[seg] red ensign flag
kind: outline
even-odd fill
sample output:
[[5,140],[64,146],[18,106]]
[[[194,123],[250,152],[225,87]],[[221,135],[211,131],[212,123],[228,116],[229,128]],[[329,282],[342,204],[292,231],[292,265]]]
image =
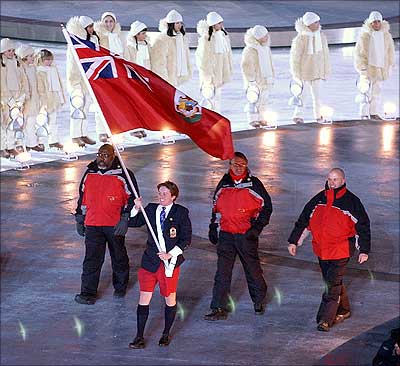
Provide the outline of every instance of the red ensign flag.
[[138,128],[142,128],[155,131],[172,130],[188,135],[202,150],[215,157],[222,159],[229,159],[233,157],[233,144],[231,132],[230,121],[219,114],[202,107],[194,100],[171,85],[156,74],[138,65],[128,61],[104,48],[98,46],[91,42],[69,34],[74,47],[112,133],[116,134]]

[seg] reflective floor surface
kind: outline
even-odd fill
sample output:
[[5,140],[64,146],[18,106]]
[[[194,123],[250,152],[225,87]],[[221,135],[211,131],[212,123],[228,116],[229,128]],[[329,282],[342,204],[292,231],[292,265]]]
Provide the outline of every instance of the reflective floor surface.
[[[363,342],[363,353],[356,347],[339,347],[397,316],[399,305],[399,122],[343,122],[328,126],[313,124],[282,127],[275,131],[248,130],[234,133],[235,147],[249,156],[251,171],[263,181],[272,198],[274,209],[270,224],[261,234],[259,249],[268,288],[268,302],[265,316],[254,315],[241,264],[237,263],[234,269],[231,294],[234,311],[226,321],[210,323],[204,321],[203,316],[208,310],[216,264],[215,247],[206,240],[213,192],[228,163],[209,157],[186,139],[169,146],[153,145],[127,149],[122,153],[127,166],[135,172],[145,202],[154,201],[155,184],[168,179],[175,181],[182,191],[178,201],[189,208],[193,225],[193,242],[186,252],[187,259],[182,268],[178,292],[179,312],[172,331],[172,342],[168,348],[160,348],[157,343],[163,328],[163,305],[157,290],[152,302],[146,333],[147,347],[143,350],[129,350],[128,345],[135,334],[138,293],[137,272],[145,241],[145,229],[130,229],[126,238],[131,267],[128,293],[124,299],[113,299],[109,257],[104,264],[99,290],[99,299],[93,307],[74,303],[74,295],[79,292],[81,268],[84,251],[83,241],[75,232],[73,213],[76,203],[79,180],[94,154],[83,156],[76,162],[51,161],[23,172],[12,170],[1,172],[1,364],[8,365],[189,365],[312,365],[322,363],[331,352],[345,365],[352,365],[357,351],[357,364],[368,365],[379,344],[387,337],[384,330],[373,333],[373,342]],[[371,219],[372,251],[368,262],[360,266],[354,259],[349,263],[345,279],[352,306],[352,317],[325,334],[316,330],[315,316],[323,289],[323,284],[309,240],[300,248],[297,258],[288,257],[286,240],[297,217],[306,201],[323,187],[328,169],[338,165],[346,170],[348,188],[360,197]]]

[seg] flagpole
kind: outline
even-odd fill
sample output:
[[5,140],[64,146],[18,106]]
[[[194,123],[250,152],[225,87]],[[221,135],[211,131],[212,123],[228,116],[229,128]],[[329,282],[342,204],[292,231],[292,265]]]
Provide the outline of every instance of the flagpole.
[[[114,148],[114,150],[121,164],[121,166],[127,178],[129,184],[136,198],[139,197],[131,178],[119,151],[113,139],[112,133],[105,117],[100,107],[95,94],[86,75],[78,56],[76,51],[72,43],[69,35],[66,29],[62,23],[61,25],[62,31],[66,41],[68,45],[72,52],[74,58],[77,64],[84,82],[96,107],[100,114],[102,121],[107,133],[111,138],[111,142]],[[158,241],[158,239],[150,223],[147,215],[142,205],[140,208],[145,219],[146,223],[160,253],[162,249]],[[168,260],[163,260],[165,267],[169,267]]]

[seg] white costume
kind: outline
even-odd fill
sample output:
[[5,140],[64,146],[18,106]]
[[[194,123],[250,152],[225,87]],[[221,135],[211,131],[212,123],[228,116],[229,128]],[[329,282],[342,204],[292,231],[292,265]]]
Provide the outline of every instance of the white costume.
[[190,79],[192,74],[190,59],[190,53],[187,38],[182,32],[176,33],[174,30],[172,36],[167,34],[168,28],[168,24],[183,22],[182,16],[175,10],[171,10],[166,17],[160,20],[159,25],[160,34],[158,34],[151,48],[152,70],[175,87]]
[[268,30],[264,26],[256,25],[256,26],[247,30],[244,38],[246,47],[242,51],[241,67],[244,84],[246,91],[250,87],[255,87],[259,92],[258,99],[255,103],[256,111],[247,111],[248,123],[256,122],[255,123],[266,121],[266,116],[269,92],[272,87],[274,80],[274,69],[273,69],[269,37],[265,44],[261,44],[259,40],[267,36]]
[[209,29],[224,20],[217,12],[210,12],[205,20],[200,20],[197,25],[197,31],[200,36],[196,52],[196,63],[199,70],[200,86],[204,97],[208,100],[208,95],[205,94],[206,91],[211,89],[213,91],[211,101],[213,110],[221,111],[221,88],[225,83],[229,82],[232,74],[232,53],[230,41],[228,34],[222,29],[217,31],[213,30],[210,38],[209,33]]
[[[385,80],[390,76],[390,72],[395,62],[394,43],[392,36],[389,31],[390,27],[389,23],[385,20],[383,20],[382,16],[379,12],[373,11],[365,21],[359,38],[356,44],[354,54],[354,64],[355,68],[360,75],[360,79],[368,80],[370,87],[368,94],[370,99],[370,105],[364,103],[360,105],[360,113],[361,117],[365,117],[369,115],[378,115],[378,109],[380,97],[381,82]],[[381,27],[379,31],[375,31],[372,27],[373,21],[381,21]]]
[[[319,91],[320,85],[320,80],[326,80],[330,72],[328,43],[325,35],[321,32],[321,28],[313,32],[307,27],[321,18],[316,13],[308,12],[296,21],[295,26],[298,35],[293,39],[290,52],[290,68],[293,79],[303,82],[304,87],[310,86],[313,104],[314,118],[317,119],[321,118],[320,109],[320,98]],[[303,108],[296,105],[293,118],[302,118]]]

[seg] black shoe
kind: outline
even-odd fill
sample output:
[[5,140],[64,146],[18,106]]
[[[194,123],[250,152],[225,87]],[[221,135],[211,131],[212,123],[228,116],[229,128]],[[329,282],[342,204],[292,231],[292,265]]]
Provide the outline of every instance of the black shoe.
[[324,321],[322,321],[318,324],[317,329],[320,331],[328,332],[330,330],[330,326],[329,326],[328,322]]
[[101,134],[99,134],[98,139],[99,137],[99,141],[103,143],[107,143],[109,138],[109,136],[105,133]]
[[95,143],[97,142],[87,136],[81,136],[80,139],[86,144],[93,145],[97,144]]
[[370,119],[373,120],[377,120],[382,121],[383,119],[378,115],[370,115]]
[[169,334],[162,334],[162,335],[159,341],[159,346],[160,346],[164,347],[169,345],[171,340],[171,336],[170,338]]
[[6,151],[9,155],[9,157],[14,156],[14,157],[18,155],[20,153],[15,149],[7,149]]
[[126,295],[126,290],[115,290],[113,294],[114,297],[122,298],[123,297]]
[[43,144],[39,144],[37,145],[32,147],[28,147],[27,145],[26,150],[28,151],[33,150],[38,152],[42,152],[45,151],[45,146]]
[[95,299],[94,297],[86,296],[81,294],[77,294],[75,297],[75,301],[80,304],[90,305],[94,305],[95,303]]
[[77,138],[72,138],[72,142],[78,144],[79,147],[85,147],[85,142],[79,137],[75,137]]
[[350,318],[351,314],[351,312],[349,311],[343,314],[337,314],[335,318],[335,324],[340,323],[349,318]]
[[138,131],[131,132],[131,136],[132,136],[136,137],[140,139],[145,137],[148,135],[142,130]]
[[263,315],[265,312],[265,304],[261,303],[255,303],[254,306],[254,310],[256,315]]
[[221,308],[216,308],[218,309],[212,309],[211,313],[207,314],[204,316],[204,320],[212,321],[225,320],[227,319],[228,315],[227,311]]
[[0,150],[0,157],[6,158],[10,158],[11,155],[10,154],[7,150]]
[[58,142],[54,143],[49,144],[50,149],[51,148],[55,148],[59,150],[62,150],[63,149],[63,145]]
[[145,348],[145,342],[143,337],[140,337],[136,336],[134,340],[130,343],[129,344],[129,348],[132,349],[141,349]]

